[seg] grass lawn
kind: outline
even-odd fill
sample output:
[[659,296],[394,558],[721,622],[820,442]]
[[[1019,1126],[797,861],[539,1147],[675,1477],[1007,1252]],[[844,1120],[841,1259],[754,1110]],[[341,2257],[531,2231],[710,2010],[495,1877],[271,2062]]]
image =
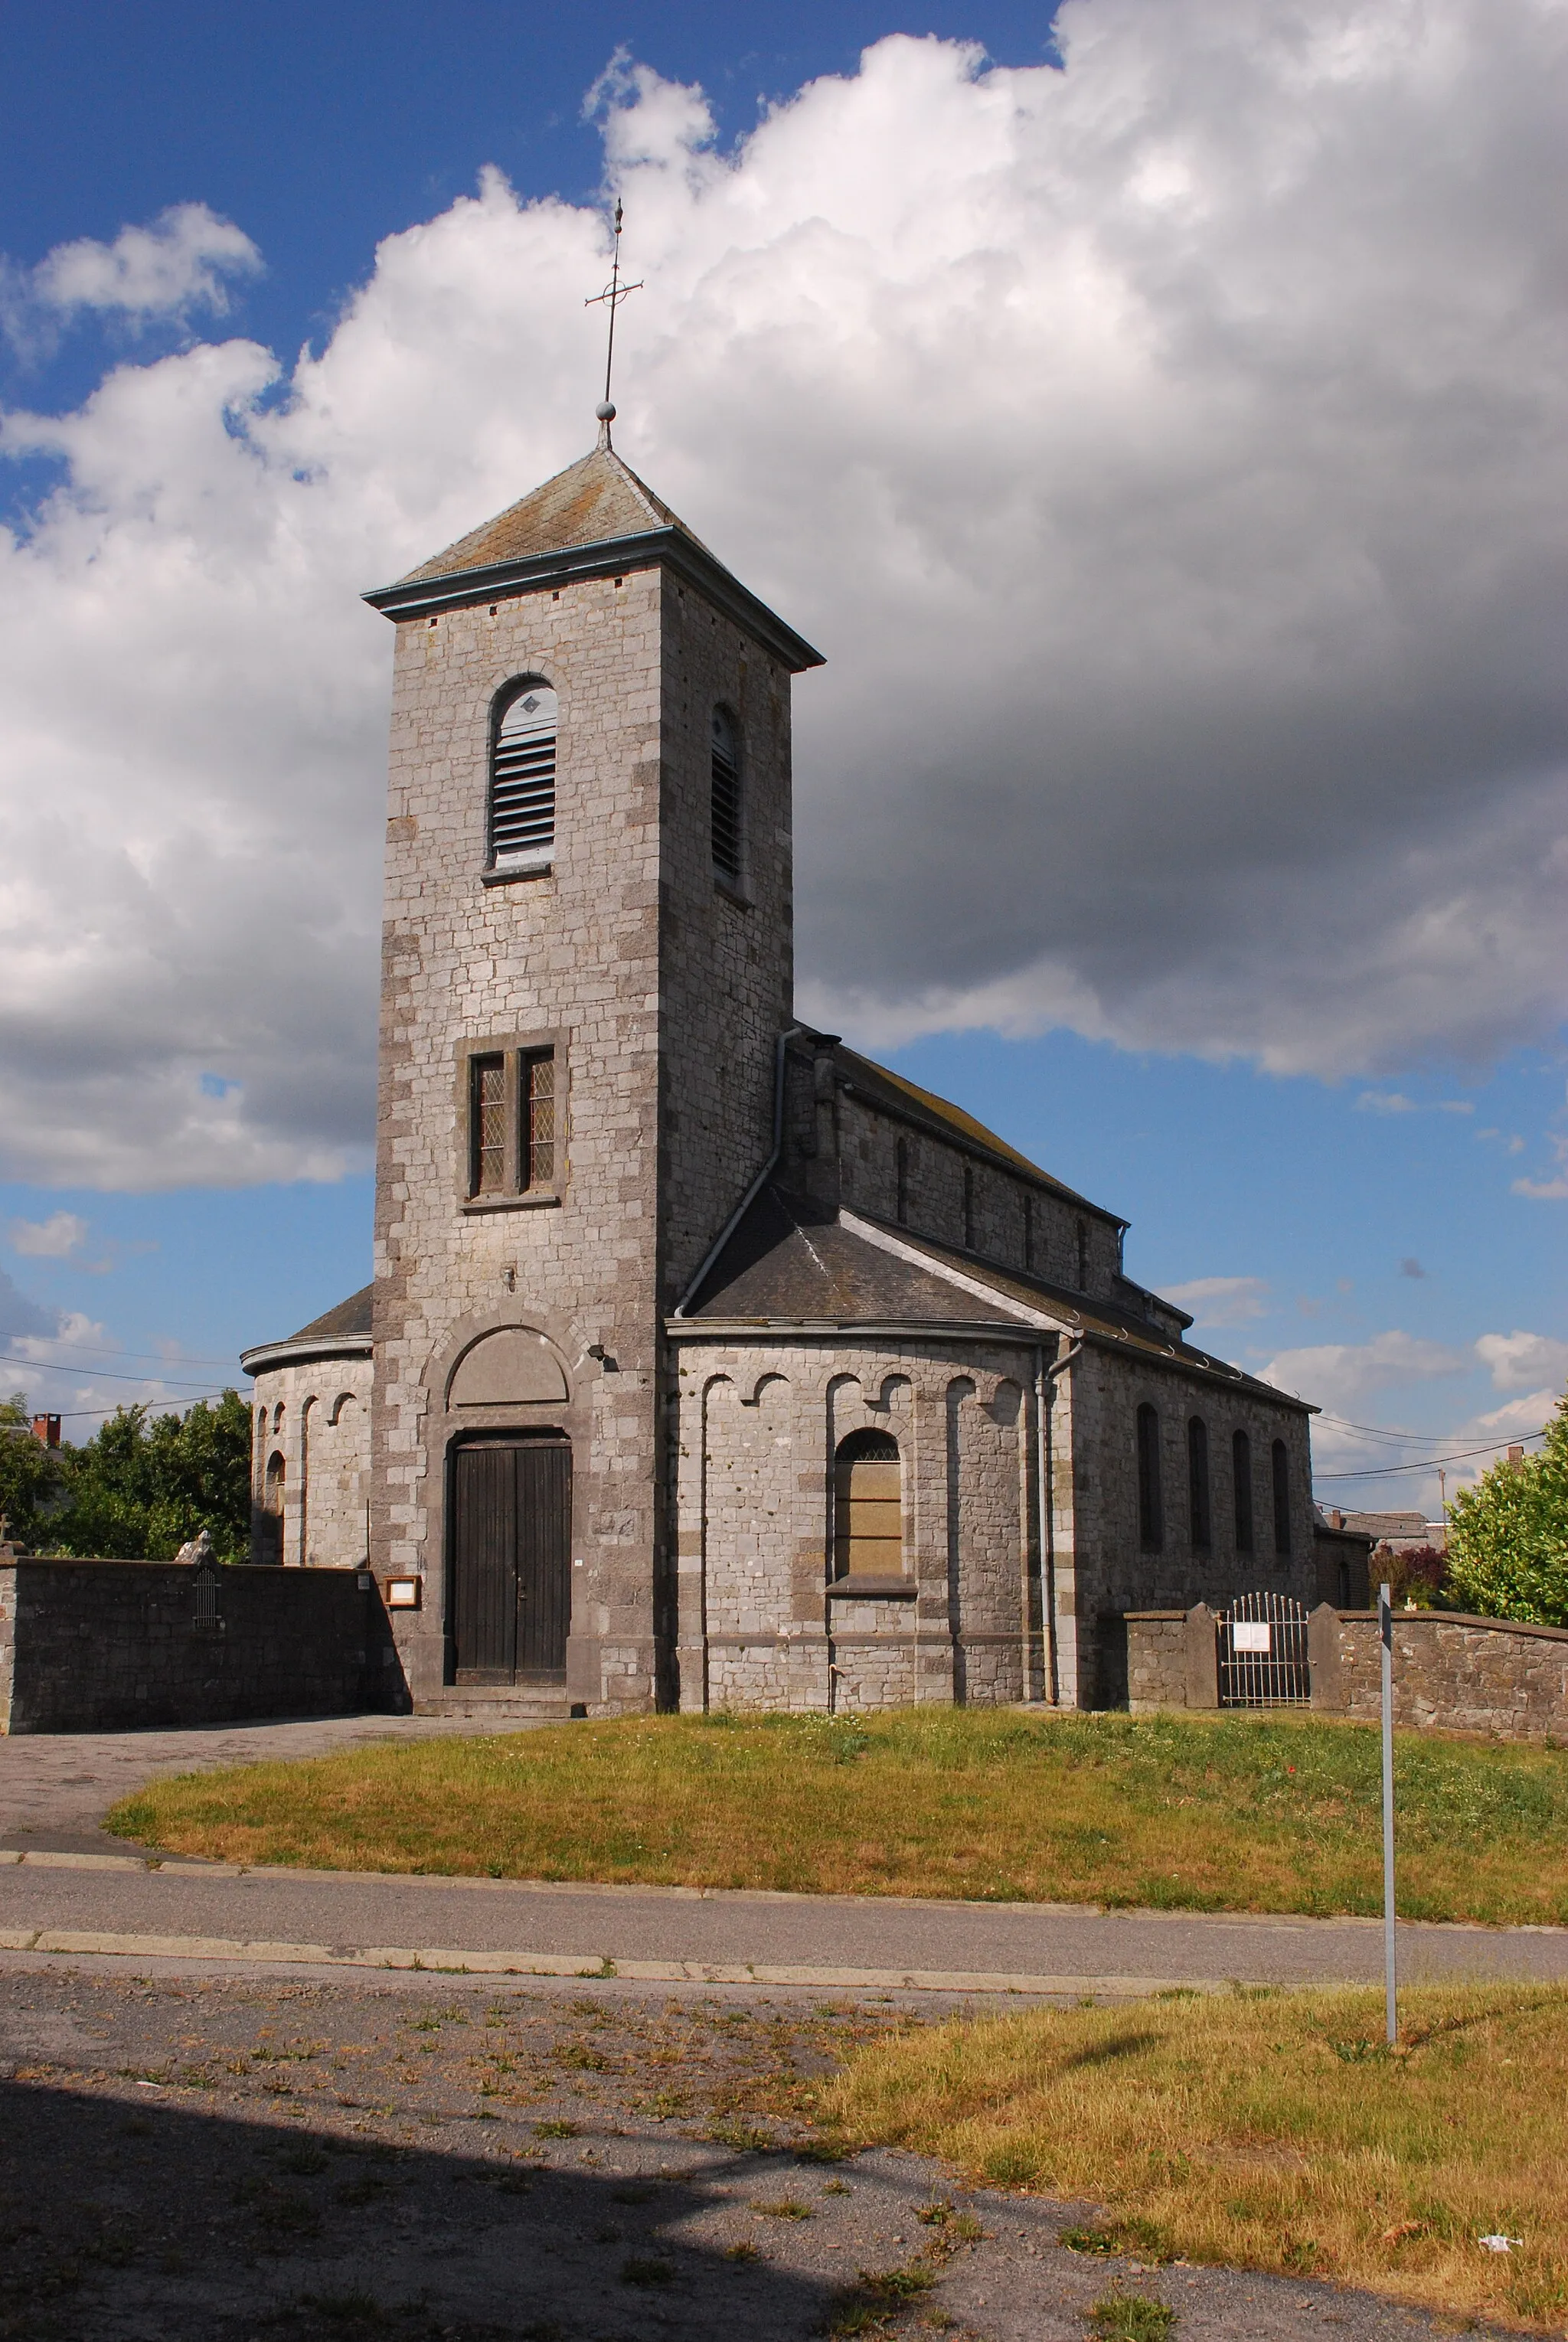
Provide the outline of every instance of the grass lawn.
[[[223,1859],[330,1867],[1002,1900],[1059,1900],[1173,1908],[1373,1914],[1381,1910],[1378,1740],[1374,1728],[1319,1721],[928,1709],[861,1716],[659,1717],[575,1724],[501,1737],[431,1739],[156,1781],[114,1808],[108,1827],[152,1846]],[[1568,1923],[1568,1751],[1405,1736],[1397,1746],[1400,1910],[1409,1917]]]
[[[861,2050],[825,2091],[818,2111],[852,2143],[889,2143],[948,2158],[970,2177],[1078,2199],[1104,2207],[1068,2236],[1082,2250],[1230,2265],[1349,2281],[1460,2316],[1487,2315],[1559,2333],[1568,2312],[1568,1990],[1548,1987],[1420,1989],[1403,1997],[1401,2050],[1384,2048],[1381,1993],[1242,1993],[1203,2000],[1172,1995],[1114,2011],[1086,2007],[918,2029]],[[1487,2235],[1516,2240],[1506,2254],[1482,2246]]]

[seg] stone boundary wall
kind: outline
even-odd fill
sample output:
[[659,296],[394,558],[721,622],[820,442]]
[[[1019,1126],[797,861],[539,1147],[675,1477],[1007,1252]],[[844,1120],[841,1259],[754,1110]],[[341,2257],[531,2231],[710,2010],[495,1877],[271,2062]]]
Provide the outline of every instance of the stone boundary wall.
[[[368,1573],[242,1566],[205,1572],[180,1564],[21,1558],[0,1560],[0,1733],[93,1731],[231,1722],[288,1716],[408,1711],[410,1703],[378,1590]],[[198,1581],[208,1577],[215,1595],[216,1622],[198,1620]]]
[[[1568,1629],[1432,1610],[1396,1610],[1393,1614],[1393,1692],[1395,1724],[1521,1739],[1559,1736],[1568,1740]],[[1336,1634],[1313,1645],[1313,1706],[1358,1717],[1373,1719],[1380,1714],[1381,1679],[1377,1615],[1374,1611],[1333,1613]]]
[[[1516,1739],[1568,1736],[1568,1629],[1439,1611],[1397,1610],[1393,1615],[1393,1684],[1395,1725]],[[1200,1604],[1190,1609],[1124,1613],[1124,1671],[1116,1686],[1133,1714],[1182,1707],[1213,1710],[1219,1704],[1213,1612]],[[1381,1712],[1381,1673],[1376,1611],[1339,1611],[1324,1602],[1310,1614],[1309,1633],[1313,1712],[1374,1721]]]

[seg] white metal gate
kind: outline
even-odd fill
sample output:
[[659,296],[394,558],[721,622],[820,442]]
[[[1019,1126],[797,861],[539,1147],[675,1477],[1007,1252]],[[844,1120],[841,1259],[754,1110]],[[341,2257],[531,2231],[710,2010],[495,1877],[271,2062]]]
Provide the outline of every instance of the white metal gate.
[[1311,1696],[1307,1609],[1293,1598],[1269,1591],[1241,1595],[1216,1620],[1219,1702],[1222,1708],[1309,1704]]

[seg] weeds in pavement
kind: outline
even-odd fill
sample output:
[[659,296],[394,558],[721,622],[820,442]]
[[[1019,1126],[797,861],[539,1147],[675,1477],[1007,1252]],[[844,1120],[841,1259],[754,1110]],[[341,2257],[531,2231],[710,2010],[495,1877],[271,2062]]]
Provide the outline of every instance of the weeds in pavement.
[[[1103,2204],[1102,2218],[1064,2231],[1060,2241],[1081,2254],[1248,2267],[1356,2284],[1433,2308],[1563,2329],[1568,2298],[1568,1987],[1543,1985],[1421,1988],[1403,1995],[1401,2056],[1345,2055],[1381,2032],[1382,1994],[1246,1992],[1117,2008],[1040,2009],[989,2021],[959,2020],[885,2037],[860,2049],[822,2095],[822,2113],[846,2138],[937,2154],[974,2179]],[[1503,2252],[1482,2245],[1493,2235],[1517,2239]]]

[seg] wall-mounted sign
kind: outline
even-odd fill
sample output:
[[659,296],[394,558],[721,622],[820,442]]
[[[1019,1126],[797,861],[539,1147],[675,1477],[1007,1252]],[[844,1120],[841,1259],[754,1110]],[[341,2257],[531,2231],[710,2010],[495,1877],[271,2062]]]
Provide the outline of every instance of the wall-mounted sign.
[[390,1610],[418,1610],[421,1606],[423,1577],[416,1576],[389,1577],[384,1583],[386,1607]]

